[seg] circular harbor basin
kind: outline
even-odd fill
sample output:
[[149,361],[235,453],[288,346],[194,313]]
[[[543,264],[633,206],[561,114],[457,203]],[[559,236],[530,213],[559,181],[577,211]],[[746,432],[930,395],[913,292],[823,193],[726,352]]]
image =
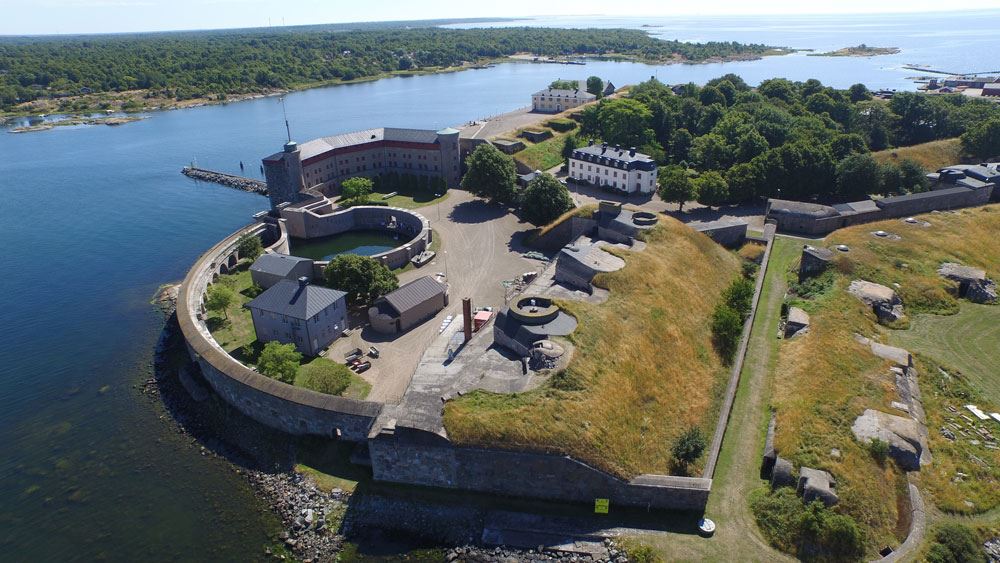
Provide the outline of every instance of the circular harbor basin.
[[306,239],[290,238],[290,254],[319,261],[328,261],[341,254],[354,254],[366,256],[374,256],[391,250],[407,242],[402,236],[397,233],[387,230],[366,229],[347,231],[328,236]]

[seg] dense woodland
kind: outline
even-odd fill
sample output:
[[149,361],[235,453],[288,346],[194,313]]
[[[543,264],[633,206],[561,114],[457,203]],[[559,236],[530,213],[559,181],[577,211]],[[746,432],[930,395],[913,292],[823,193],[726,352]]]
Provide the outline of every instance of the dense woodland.
[[347,30],[319,27],[227,31],[33,38],[7,38],[0,41],[0,110],[9,110],[18,103],[42,98],[91,93],[143,90],[176,100],[270,91],[334,80],[353,80],[389,72],[451,66],[524,52],[546,55],[581,54],[589,55],[620,54],[651,60],[677,59],[696,61],[717,57],[741,57],[761,55],[770,50],[767,46],[720,42],[699,44],[658,40],[639,30],[522,28],[462,29],[396,27]]
[[[635,86],[627,99],[603,101],[582,111],[582,131],[573,142],[582,143],[587,138],[599,138],[609,143],[640,147],[666,167],[661,173],[661,195],[670,202],[696,199],[707,205],[753,200],[761,197],[845,199],[856,199],[868,195],[926,190],[925,172],[914,162],[879,165],[869,152],[960,136],[971,156],[989,157],[991,133],[1000,127],[988,128],[984,124],[1000,124],[1000,105],[959,95],[927,95],[902,91],[887,101],[874,98],[865,86],[858,84],[845,91],[828,87],[816,80],[793,82],[783,79],[769,79],[753,90],[740,77],[728,74],[700,87],[690,83],[673,89],[653,79]],[[968,139],[986,137],[978,151]]]

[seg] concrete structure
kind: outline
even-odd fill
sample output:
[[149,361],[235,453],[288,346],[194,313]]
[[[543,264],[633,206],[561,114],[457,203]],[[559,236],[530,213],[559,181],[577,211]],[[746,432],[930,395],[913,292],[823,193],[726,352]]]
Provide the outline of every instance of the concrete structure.
[[315,357],[347,328],[347,311],[346,296],[344,292],[309,284],[308,278],[303,277],[296,281],[283,279],[244,306],[250,310],[258,340],[264,343],[274,341],[294,344],[299,352]]
[[[432,241],[430,222],[420,214],[400,208],[377,206],[358,206],[338,210],[326,197],[319,197],[296,204],[284,206],[280,212],[289,236],[302,239],[306,239],[330,236],[353,230],[384,230],[396,235],[401,244],[397,248],[371,256],[376,260],[393,269],[406,266],[410,259],[427,249]],[[313,274],[319,277],[327,262],[317,260]]]
[[862,280],[853,280],[848,288],[848,292],[855,296],[873,309],[880,322],[896,322],[904,317],[902,301],[893,289],[879,284]]
[[601,249],[604,243],[600,241],[591,241],[581,238],[574,243],[563,248],[556,257],[554,280],[570,288],[592,293],[593,289],[592,283],[594,276],[600,273],[618,271],[626,265],[624,260]]
[[563,312],[548,298],[529,295],[521,295],[507,307],[498,313],[494,326],[494,339],[495,343],[511,350],[522,357],[530,357],[532,347],[536,342],[548,339],[552,336],[565,336],[573,332],[578,324],[575,318]]
[[742,219],[723,219],[721,220],[695,224],[691,225],[694,229],[705,234],[721,245],[730,248],[734,248],[740,246],[746,239],[748,227],[748,222]]
[[282,280],[297,280],[304,277],[312,281],[313,271],[313,260],[292,256],[285,254],[268,252],[261,255],[250,267],[251,278],[253,283],[264,289],[268,289]]
[[832,261],[834,256],[834,252],[826,248],[804,245],[801,255],[798,276],[800,282],[806,279],[823,273],[828,267]]
[[626,208],[620,203],[608,201],[600,201],[596,216],[598,238],[611,242],[631,245],[641,232],[652,229],[658,223],[658,218],[654,213]]
[[774,199],[769,199],[765,213],[768,221],[776,224],[779,230],[810,235],[824,235],[837,229],[857,224],[909,216],[932,211],[982,205],[990,202],[994,192],[994,184],[963,176],[950,183],[937,183],[932,191],[840,204],[830,205]]
[[579,88],[574,90],[564,89],[553,89],[549,88],[532,94],[532,111],[542,113],[558,113],[596,100],[596,96]]
[[552,132],[548,130],[525,130],[520,133],[520,136],[534,143],[538,143],[546,140],[552,137]]
[[509,154],[513,154],[525,149],[525,146],[523,142],[518,140],[500,139],[489,141],[502,152]]
[[938,270],[940,275],[957,283],[959,296],[964,297],[974,302],[983,303],[995,303],[998,298],[996,281],[987,278],[985,270],[961,265],[956,263],[944,262]]
[[637,152],[634,148],[624,149],[620,146],[598,145],[591,145],[574,150],[568,161],[569,178],[576,182],[604,187],[626,194],[638,193],[649,194],[656,190],[658,169],[654,160],[647,155]]
[[920,469],[921,463],[929,463],[929,457],[925,433],[921,431],[920,423],[912,418],[892,415],[872,409],[867,409],[855,421],[852,426],[852,432],[858,441],[864,443],[870,443],[873,439],[878,439],[889,444],[889,456],[893,458],[901,468],[907,471],[916,471]]
[[784,334],[786,338],[790,338],[800,334],[804,334],[808,329],[810,325],[810,319],[808,314],[803,309],[796,307],[790,307],[788,313],[786,321]]
[[517,184],[522,187],[526,187],[530,182],[542,174],[541,170],[536,170],[526,174],[522,174],[518,175]]
[[300,145],[292,141],[286,144],[283,151],[264,158],[263,165],[272,209],[285,202],[295,203],[308,196],[301,195],[304,190],[309,190],[313,195],[332,193],[343,179],[358,176],[368,177],[394,172],[444,178],[448,186],[457,186],[461,178],[459,131],[451,128],[439,131],[395,128],[377,128],[315,139]]
[[449,304],[448,287],[429,276],[424,276],[406,284],[375,301],[368,311],[369,320],[373,329],[381,333],[390,334],[404,332],[430,318]]
[[820,500],[827,507],[833,506],[839,502],[839,497],[833,490],[837,483],[829,472],[802,466],[800,469],[796,492],[801,495],[804,503],[808,504],[815,500]]

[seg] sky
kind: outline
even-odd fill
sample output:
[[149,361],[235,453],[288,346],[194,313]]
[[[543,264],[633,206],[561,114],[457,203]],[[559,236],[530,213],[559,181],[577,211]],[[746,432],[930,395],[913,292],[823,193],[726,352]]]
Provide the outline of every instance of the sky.
[[[441,18],[542,16],[556,4],[570,6],[573,12],[559,15],[608,15],[609,0],[574,0],[568,3],[540,3],[536,0],[507,0],[503,3],[460,0],[244,0],[0,0],[0,35],[131,32],[251,27],[368,21],[407,20]],[[615,10],[611,14],[638,16],[764,14],[804,14],[913,12],[941,10],[944,4],[939,0],[722,0],[631,0],[623,5],[631,8],[627,15]],[[998,0],[950,0],[947,4],[948,11],[997,8]]]

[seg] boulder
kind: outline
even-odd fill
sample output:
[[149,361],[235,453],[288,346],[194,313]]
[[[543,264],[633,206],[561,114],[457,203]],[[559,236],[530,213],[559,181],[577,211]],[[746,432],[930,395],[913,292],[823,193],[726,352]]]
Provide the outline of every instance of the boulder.
[[851,428],[856,439],[863,444],[867,444],[876,439],[886,442],[889,447],[889,454],[901,468],[907,471],[918,471],[922,462],[929,463],[929,453],[926,447],[926,429],[922,428],[920,424],[912,418],[897,416],[867,408],[863,414],[856,419]]
[[830,473],[826,471],[805,467],[800,467],[799,478],[796,489],[797,493],[802,496],[804,502],[808,504],[815,500],[820,500],[827,507],[833,506],[839,502],[839,498],[834,489],[836,482]]
[[987,278],[985,270],[945,261],[937,271],[941,276],[959,283],[959,295],[977,303],[995,303],[997,299],[997,286],[995,281]]
[[786,486],[794,486],[796,482],[793,476],[793,466],[790,461],[780,457],[776,457],[771,474],[771,487],[774,489]]
[[862,280],[853,280],[848,288],[849,292],[871,307],[881,323],[889,323],[901,320],[904,316],[902,302],[894,290],[886,286]]
[[788,338],[807,333],[810,325],[810,317],[803,309],[796,307],[790,307],[788,313],[785,328],[785,337]]

